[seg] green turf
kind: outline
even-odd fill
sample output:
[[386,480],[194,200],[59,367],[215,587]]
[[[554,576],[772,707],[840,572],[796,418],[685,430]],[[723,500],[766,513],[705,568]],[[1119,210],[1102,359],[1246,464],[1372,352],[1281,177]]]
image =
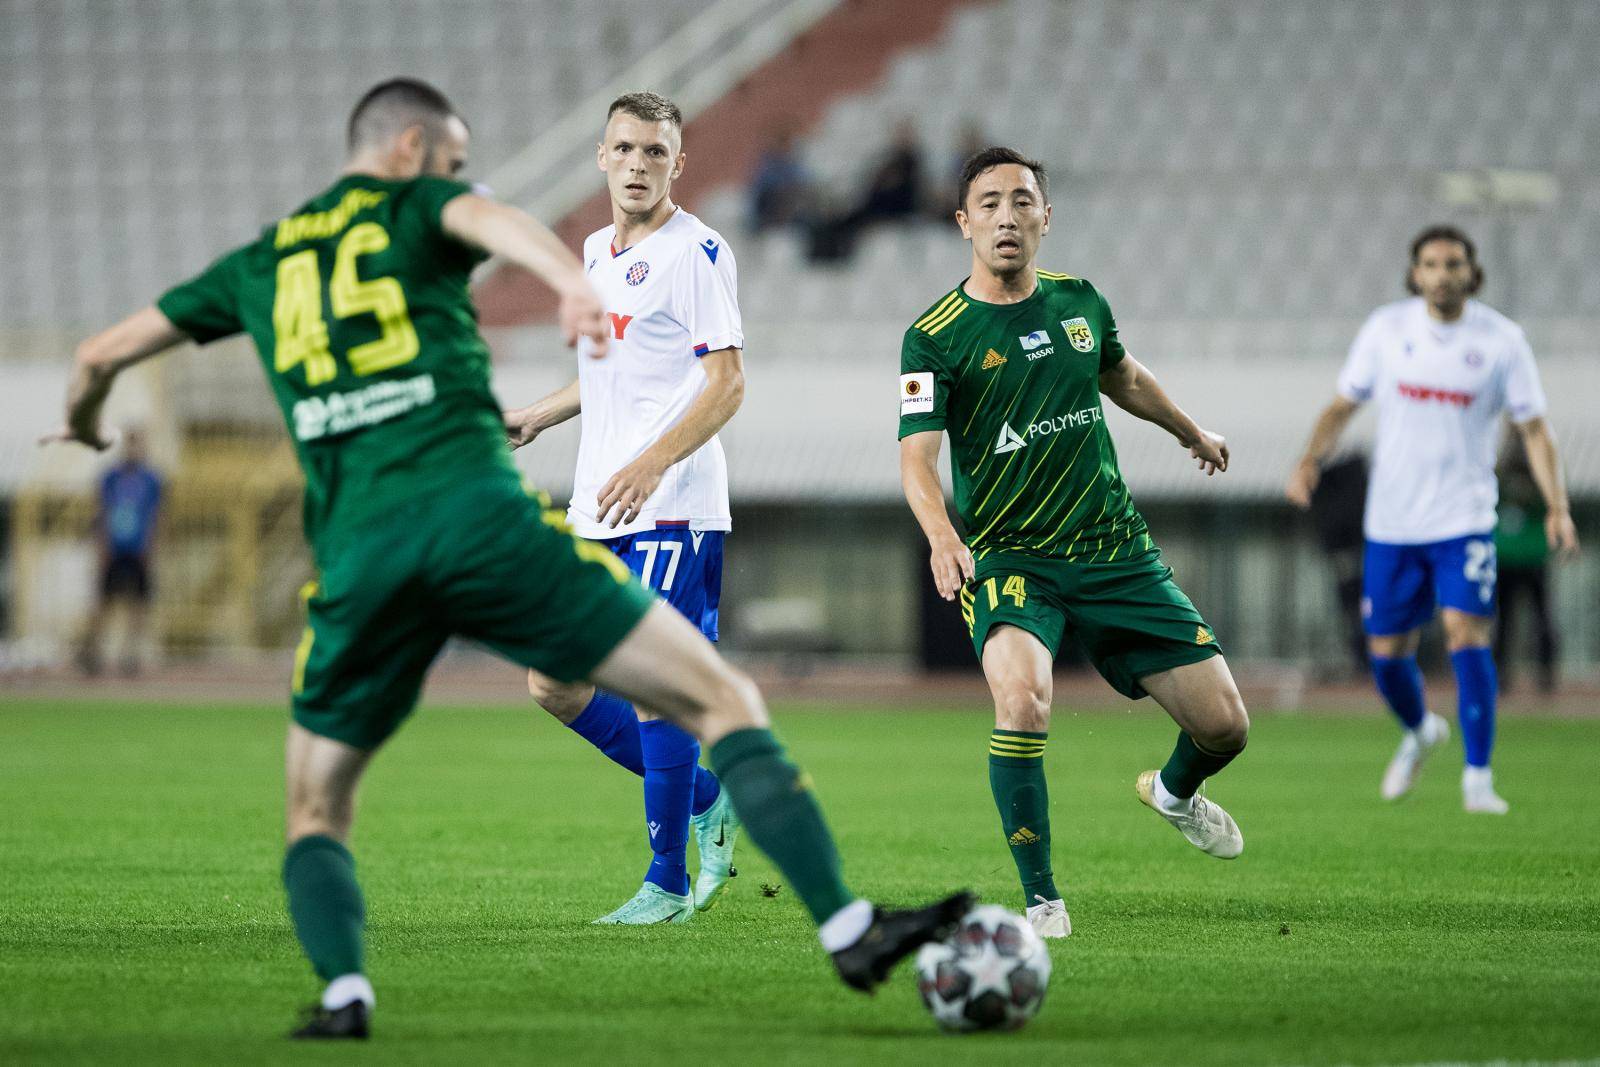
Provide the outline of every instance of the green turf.
[[[933,1031],[905,971],[873,1000],[836,983],[796,899],[759,890],[782,879],[748,848],[727,904],[685,926],[631,930],[587,925],[630,894],[647,861],[636,784],[548,719],[515,710],[422,712],[375,764],[353,846],[369,897],[371,973],[380,995],[375,1041],[363,1049],[292,1049],[279,1036],[316,988],[284,918],[279,881],[281,711],[9,703],[0,713],[0,1061],[249,1062],[332,1059],[416,1063],[515,1061],[791,1062],[1164,1064],[1339,1063],[1557,1058],[1600,1055],[1600,838],[1591,797],[1600,721],[1504,721],[1498,778],[1514,809],[1504,820],[1460,812],[1453,754],[1440,757],[1408,803],[1382,805],[1376,785],[1395,733],[1376,713],[1335,718],[1259,715],[1248,754],[1212,790],[1240,821],[1249,846],[1232,864],[1205,858],[1132,798],[1135,773],[1163,759],[1173,732],[1157,711],[1059,717],[1049,753],[1057,866],[1074,919],[1074,937],[1052,946],[1056,974],[1042,1015],[1021,1033],[949,1039]],[[983,714],[779,709],[781,731],[816,781],[856,888],[886,901],[914,901],[963,884],[1014,908],[1021,904],[987,787]]]

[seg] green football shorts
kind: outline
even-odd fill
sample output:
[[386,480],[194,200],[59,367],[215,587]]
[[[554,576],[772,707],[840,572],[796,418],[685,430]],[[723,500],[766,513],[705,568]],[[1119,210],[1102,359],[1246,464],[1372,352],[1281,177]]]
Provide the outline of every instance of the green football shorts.
[[576,538],[543,495],[530,496],[510,472],[459,484],[392,512],[386,520],[325,540],[319,547],[320,577],[304,589],[309,622],[296,652],[293,683],[293,719],[307,730],[364,749],[376,748],[393,733],[414,708],[426,670],[451,635],[477,641],[513,661],[564,682],[582,679],[622,641],[656,600],[603,545]]
[[988,634],[996,624],[1012,624],[1034,635],[1056,656],[1065,629],[1070,628],[1095,667],[1117,691],[1135,700],[1146,695],[1139,678],[1222,653],[1210,628],[1177,583],[1155,547],[1140,554],[1110,563],[1069,563],[1062,559],[1018,553],[992,552],[976,563],[974,580],[960,591],[961,608],[980,661]]

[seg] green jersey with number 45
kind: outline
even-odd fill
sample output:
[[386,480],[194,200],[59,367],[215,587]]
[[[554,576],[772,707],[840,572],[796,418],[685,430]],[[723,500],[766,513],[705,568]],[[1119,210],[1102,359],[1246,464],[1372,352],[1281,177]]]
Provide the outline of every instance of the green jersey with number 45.
[[459,181],[425,176],[403,182],[350,174],[288,216],[265,229],[257,240],[222,257],[197,277],[166,292],[156,304],[174,325],[201,344],[245,331],[253,338],[306,476],[304,516],[307,537],[314,545],[332,531],[372,520],[403,501],[476,475],[512,471],[497,404],[489,388],[489,357],[469,295],[467,278],[484,254],[450,237],[440,224],[444,204],[471,189]]
[[1086,280],[1039,270],[1036,292],[1018,304],[996,305],[973,299],[960,285],[927,310],[906,333],[902,347],[899,437],[942,429],[949,435],[956,508],[966,528],[966,542],[978,560],[994,551],[1021,552],[1085,562],[1111,562],[1150,547],[1146,527],[1123,482],[1101,404],[1098,377],[1125,357],[1113,317],[1103,297]]

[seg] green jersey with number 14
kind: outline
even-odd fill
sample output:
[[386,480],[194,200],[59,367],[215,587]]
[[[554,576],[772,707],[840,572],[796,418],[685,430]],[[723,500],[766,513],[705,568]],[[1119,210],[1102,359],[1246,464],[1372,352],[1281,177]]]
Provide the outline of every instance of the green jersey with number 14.
[[965,526],[967,544],[979,560],[993,551],[1017,551],[1084,562],[1108,562],[1151,548],[1146,527],[1123,482],[1101,404],[1097,377],[1125,357],[1109,307],[1090,283],[1067,275],[1039,271],[1036,292],[1017,304],[999,305],[975,300],[960,285],[927,310],[905,334],[902,351],[899,437],[939,429],[949,433],[956,508]]
[[289,216],[266,228],[257,240],[222,257],[198,276],[166,292],[156,305],[176,326],[200,344],[245,331],[252,337],[296,447],[306,480],[304,512],[306,535],[313,545],[332,531],[373,520],[401,502],[473,476],[512,471],[497,404],[489,388],[489,357],[468,292],[468,275],[484,254],[453,239],[441,228],[443,206],[471,187],[439,176],[394,181],[349,174]]

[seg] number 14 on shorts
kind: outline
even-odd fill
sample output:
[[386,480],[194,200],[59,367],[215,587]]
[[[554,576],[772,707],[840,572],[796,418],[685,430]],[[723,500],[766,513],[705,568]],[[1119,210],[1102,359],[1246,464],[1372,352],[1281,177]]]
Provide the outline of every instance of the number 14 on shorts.
[[1000,597],[1010,597],[1017,608],[1024,608],[1027,596],[1025,578],[1021,576],[1013,575],[1004,578],[1002,585],[997,586],[997,577],[990,577],[984,582],[982,587],[987,598],[989,611],[995,610],[999,605]]

